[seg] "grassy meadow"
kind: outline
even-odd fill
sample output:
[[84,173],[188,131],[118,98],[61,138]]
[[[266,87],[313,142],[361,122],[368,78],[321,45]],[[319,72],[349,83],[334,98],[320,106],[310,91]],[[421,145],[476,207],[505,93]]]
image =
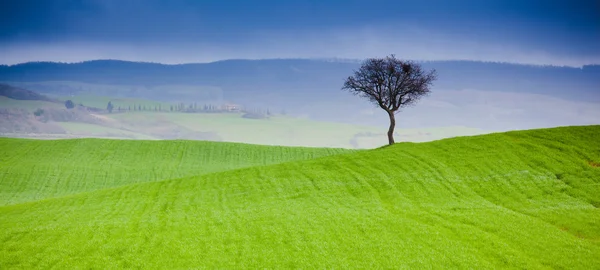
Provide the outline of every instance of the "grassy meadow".
[[0,176],[0,205],[14,204],[27,202],[138,183],[193,176],[247,167],[273,164],[288,161],[307,159],[352,151],[343,149],[264,146],[242,144],[193,141],[154,141],[134,140],[88,139],[53,140],[47,141],[27,139],[0,138],[1,159]]
[[2,193],[0,211],[0,269],[113,269],[117,268],[172,269],[207,268],[318,268],[487,269],[510,268],[543,269],[599,269],[600,262],[600,126],[580,126],[498,133],[469,137],[459,137],[424,143],[402,143],[377,149],[352,151],[322,148],[297,148],[184,141],[149,141],[90,139],[44,141],[0,138],[0,189]]

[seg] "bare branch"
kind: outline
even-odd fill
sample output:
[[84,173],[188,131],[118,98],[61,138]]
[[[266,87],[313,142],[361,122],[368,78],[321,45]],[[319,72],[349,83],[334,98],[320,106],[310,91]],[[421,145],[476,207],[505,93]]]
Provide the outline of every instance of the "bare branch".
[[[342,89],[368,99],[369,101],[383,109],[391,115],[390,117],[401,108],[415,104],[420,98],[429,94],[431,85],[437,79],[436,70],[424,71],[419,64],[411,61],[405,61],[398,59],[393,54],[384,58],[373,58],[365,60],[359,69],[355,71],[353,75],[347,78]],[[394,119],[390,118],[391,122],[394,123]],[[393,126],[389,130],[393,130]]]
[[353,76],[348,77],[342,89],[347,90],[352,93],[366,98],[376,105],[387,111],[397,112],[401,107],[412,105],[422,97],[428,95],[430,91],[430,87],[436,78],[436,74],[435,70],[425,72],[418,63],[410,61],[405,61],[398,59],[392,55],[385,58],[375,58],[367,59],[362,65],[359,70],[355,71]]

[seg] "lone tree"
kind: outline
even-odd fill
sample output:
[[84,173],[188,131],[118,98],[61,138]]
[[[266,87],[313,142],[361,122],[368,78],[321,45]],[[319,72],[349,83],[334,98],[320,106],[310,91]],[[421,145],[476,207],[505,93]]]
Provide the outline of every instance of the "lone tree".
[[72,102],[74,101],[68,100],[65,102],[65,106],[67,109],[71,109],[75,107],[75,104]]
[[437,76],[435,70],[428,71],[424,71],[420,65],[412,61],[405,61],[398,59],[393,54],[384,58],[372,58],[364,61],[359,70],[354,71],[354,75],[347,78],[342,89],[347,90],[353,94],[366,98],[373,103],[387,112],[390,120],[390,126],[387,134],[390,145],[394,144],[393,134],[395,127],[395,115],[401,108],[415,104],[421,97],[430,94],[430,87]]

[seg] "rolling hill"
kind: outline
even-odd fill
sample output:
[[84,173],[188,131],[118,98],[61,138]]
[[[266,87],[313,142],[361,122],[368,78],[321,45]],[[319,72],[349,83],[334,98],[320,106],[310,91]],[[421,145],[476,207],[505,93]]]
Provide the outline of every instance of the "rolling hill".
[[[0,208],[0,268],[263,268],[457,268],[598,269],[600,263],[600,126],[574,126],[453,138],[425,143],[400,143],[392,146],[347,153],[305,148],[295,150],[299,158],[276,158],[278,165],[264,161],[289,149],[214,143],[210,151],[202,151],[198,143],[174,141],[151,142],[94,140],[58,141],[34,141],[18,139],[2,139],[3,148],[12,148],[1,159],[3,190],[13,189],[5,195],[24,199]],[[102,183],[93,189],[73,189],[70,183]],[[259,161],[247,166],[230,166],[225,164],[243,164],[245,159]],[[232,151],[238,155],[218,154],[220,148]],[[303,151],[324,153],[312,158]],[[67,182],[61,175],[74,175]],[[119,185],[102,185],[113,180]],[[205,166],[200,160],[213,160]],[[123,157],[130,162],[116,162]],[[50,153],[61,153],[57,159]]]
[[40,101],[57,102],[57,101],[45,96],[35,92],[10,85],[6,84],[0,84],[0,96],[15,100],[35,100]]
[[313,148],[266,146],[230,143],[220,143],[204,141],[162,141],[79,139],[45,141],[26,139],[0,138],[0,142],[2,166],[0,170],[0,205],[20,203],[137,183],[199,175],[247,167],[273,164],[288,161],[307,159],[339,153],[349,152],[353,150],[329,148]]

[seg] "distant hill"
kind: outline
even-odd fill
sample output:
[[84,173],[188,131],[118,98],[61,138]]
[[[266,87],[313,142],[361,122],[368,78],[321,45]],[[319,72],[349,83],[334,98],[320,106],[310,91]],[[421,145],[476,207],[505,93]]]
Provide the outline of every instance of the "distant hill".
[[[292,93],[300,90],[306,95],[318,95],[322,98],[335,96],[339,92],[344,79],[361,65],[356,62],[344,62],[298,59],[269,59],[267,60],[229,60],[207,63],[170,65],[112,60],[99,60],[76,63],[33,62],[7,66],[0,66],[0,81],[30,82],[53,81],[73,81],[98,84],[112,84],[153,86],[175,84],[214,86],[224,90],[228,98],[251,97],[257,93],[262,94]],[[543,66],[467,61],[432,61],[423,63],[424,67],[438,69],[439,78],[435,85],[437,89],[473,89],[495,91],[506,91],[545,94],[568,99],[600,101],[600,95],[597,89],[600,84],[600,66],[586,66],[582,68]]]
[[32,91],[17,87],[5,84],[0,84],[0,96],[4,96],[11,99],[20,100],[31,100],[48,101],[52,102],[56,100]]

